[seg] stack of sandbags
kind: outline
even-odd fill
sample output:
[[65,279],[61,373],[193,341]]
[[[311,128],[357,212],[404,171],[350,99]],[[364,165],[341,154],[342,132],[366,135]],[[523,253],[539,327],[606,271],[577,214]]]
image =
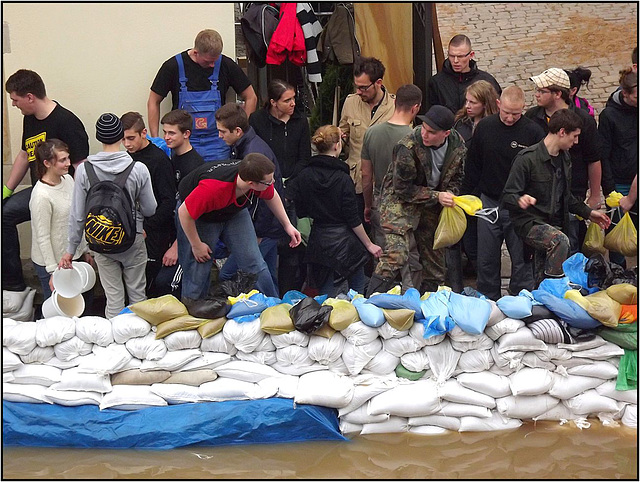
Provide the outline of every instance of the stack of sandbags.
[[17,321],[33,321],[35,312],[34,301],[36,290],[27,286],[22,292],[14,291],[2,290],[2,304],[3,318],[10,318]]

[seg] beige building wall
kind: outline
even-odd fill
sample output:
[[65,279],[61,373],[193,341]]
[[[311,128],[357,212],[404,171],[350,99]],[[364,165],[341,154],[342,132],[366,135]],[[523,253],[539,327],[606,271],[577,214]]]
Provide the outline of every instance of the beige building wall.
[[[230,3],[27,3],[2,3],[3,30],[3,70],[2,89],[7,110],[3,110],[3,151],[10,147],[10,152],[3,152],[3,177],[9,173],[6,164],[12,163],[19,149],[22,127],[22,114],[13,107],[4,86],[7,77],[22,67],[38,72],[45,82],[48,96],[73,112],[82,120],[89,136],[91,153],[97,152],[100,146],[95,137],[95,122],[101,113],[110,112],[119,115],[131,110],[138,111],[146,117],[146,104],[151,84],[161,64],[171,56],[192,46],[196,35],[201,29],[209,28],[217,30],[223,38],[225,55],[235,59],[234,3]],[[171,110],[170,94],[161,104],[161,115]],[[10,142],[5,138],[8,132],[10,137]]]

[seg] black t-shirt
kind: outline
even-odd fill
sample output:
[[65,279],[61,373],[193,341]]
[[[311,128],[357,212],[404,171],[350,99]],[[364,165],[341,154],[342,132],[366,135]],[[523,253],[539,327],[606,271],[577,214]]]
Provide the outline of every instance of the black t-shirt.
[[[39,120],[33,115],[24,116],[23,121],[22,148],[26,152],[29,163],[32,185],[38,180],[35,169],[35,147],[41,142],[55,138],[65,142],[69,147],[69,156],[72,163],[84,160],[89,154],[88,136],[83,124],[77,116],[56,102],[56,106],[50,114],[43,120]],[[74,168],[70,165],[69,174],[73,175]]]
[[185,176],[198,167],[205,163],[205,162],[201,155],[193,148],[182,155],[174,155],[171,159],[171,164],[173,169],[176,189],[177,189],[180,182]]
[[[164,98],[170,91],[172,94],[172,109],[177,109],[180,86],[178,70],[178,64],[174,56],[163,63],[154,80],[151,87],[152,91]],[[222,104],[224,104],[228,88],[232,87],[238,95],[252,84],[241,68],[229,57],[222,55],[222,63],[220,69],[218,83],[218,90],[220,91]],[[187,81],[186,85],[188,91],[206,91],[211,89],[209,78],[213,72],[213,68],[203,68],[193,61],[185,50],[182,55]]]

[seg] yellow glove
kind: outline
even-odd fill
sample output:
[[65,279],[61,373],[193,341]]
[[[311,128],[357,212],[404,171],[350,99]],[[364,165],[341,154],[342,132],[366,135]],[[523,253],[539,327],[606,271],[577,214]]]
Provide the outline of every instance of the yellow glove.
[[5,185],[3,185],[3,200],[9,197],[13,194],[14,191],[10,189]]

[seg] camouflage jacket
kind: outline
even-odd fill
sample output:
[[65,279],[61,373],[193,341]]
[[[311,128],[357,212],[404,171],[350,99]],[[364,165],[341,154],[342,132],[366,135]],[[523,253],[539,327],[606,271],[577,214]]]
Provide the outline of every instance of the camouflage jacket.
[[403,235],[407,228],[416,228],[423,208],[437,208],[439,213],[438,192],[449,191],[456,195],[459,193],[464,173],[464,161],[467,151],[462,137],[453,128],[448,138],[448,145],[438,185],[435,190],[429,187],[428,182],[431,176],[432,167],[431,150],[422,143],[421,126],[417,126],[411,133],[398,142],[394,149],[393,159],[383,180],[380,207],[381,225]]

